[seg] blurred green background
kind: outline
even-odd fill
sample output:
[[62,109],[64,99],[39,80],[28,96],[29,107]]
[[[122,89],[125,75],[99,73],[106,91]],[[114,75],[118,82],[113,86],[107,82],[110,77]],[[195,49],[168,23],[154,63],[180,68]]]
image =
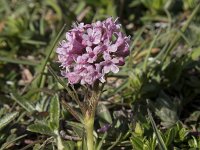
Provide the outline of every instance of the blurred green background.
[[[67,100],[73,107],[77,107],[70,99],[68,95],[61,85],[57,83],[48,70],[47,65],[51,65],[55,72],[59,75],[59,65],[56,61],[55,48],[59,39],[64,39],[64,33],[72,27],[73,23],[80,22],[89,23],[112,16],[115,18],[119,17],[119,21],[122,25],[123,30],[127,35],[131,35],[130,55],[125,64],[118,75],[110,74],[98,110],[95,126],[96,131],[105,125],[111,124],[108,134],[97,132],[97,146],[101,149],[105,150],[110,149],[120,149],[151,150],[158,149],[163,140],[165,147],[175,150],[182,149],[196,149],[200,148],[200,100],[200,63],[199,59],[200,53],[200,13],[198,0],[0,0],[0,145],[1,149],[51,149],[55,148],[55,143],[45,135],[27,131],[27,127],[35,122],[44,122],[48,120],[49,105],[51,97],[56,93],[65,96]],[[73,128],[75,120],[62,105],[61,119],[61,130],[72,136],[80,137],[77,130]],[[81,149],[81,142],[63,138],[68,145],[67,149]],[[148,108],[153,113],[154,121],[152,122],[151,113],[147,113]],[[57,36],[63,26],[65,27],[60,36]],[[78,84],[75,90],[79,90]],[[156,126],[152,125],[155,120]],[[159,134],[162,140],[158,139]]]

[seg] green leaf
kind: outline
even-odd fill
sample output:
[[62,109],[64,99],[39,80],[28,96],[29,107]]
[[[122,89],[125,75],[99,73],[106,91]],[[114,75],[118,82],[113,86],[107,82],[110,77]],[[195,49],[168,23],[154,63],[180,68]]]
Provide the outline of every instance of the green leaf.
[[112,119],[109,111],[105,105],[103,104],[99,104],[97,107],[97,116],[101,118],[102,120],[107,122],[108,123],[112,124]]
[[142,137],[134,136],[131,138],[131,144],[132,142],[133,149],[138,150],[143,150],[143,143],[144,145]]
[[49,126],[48,126],[45,124],[38,123],[28,126],[27,130],[31,131],[32,132],[38,133],[46,135],[54,136],[55,135]]
[[157,99],[155,104],[156,106],[156,110],[155,112],[158,117],[159,115],[159,117],[162,121],[162,123],[161,124],[166,127],[170,127],[174,125],[175,125],[179,118],[178,117],[177,110],[178,112],[176,104],[164,93],[162,91],[160,95]]
[[67,121],[67,125],[71,126],[71,127],[73,130],[75,135],[79,135],[77,136],[82,137],[83,136],[84,128],[83,124],[71,121]]
[[18,112],[14,112],[9,114],[8,114],[1,118],[0,121],[0,130],[10,123],[12,121],[18,116]]
[[138,122],[137,121],[135,129],[135,133],[139,136],[142,136],[144,132],[144,130],[140,123]]
[[58,95],[57,94],[53,97],[52,98],[50,105],[50,125],[53,130],[58,130],[59,128],[59,123],[60,111],[60,107]]
[[166,136],[165,142],[166,146],[170,146],[174,139],[177,133],[175,129],[176,128],[170,128],[170,130],[169,128],[165,134],[165,138]]
[[150,145],[150,149],[153,150],[157,149],[156,148],[157,142],[156,141],[156,137],[154,135],[149,141]]
[[10,140],[3,144],[1,148],[0,149],[1,150],[3,150],[8,149],[6,147],[15,142],[22,139],[23,138],[27,136],[27,134],[23,134],[25,135],[22,135],[11,140]]
[[72,141],[63,141],[64,149],[67,150],[74,150],[75,148],[75,143]]
[[179,137],[181,141],[185,141],[184,140],[189,133],[187,130],[188,129],[182,128],[179,130]]
[[194,150],[198,148],[200,148],[200,136],[197,140],[197,138],[193,136],[191,137],[193,138],[188,141],[188,145],[192,148],[194,148]]
[[195,49],[194,48],[191,54],[191,58],[194,60],[198,60],[200,57],[200,47],[199,47]]
[[42,149],[40,144],[35,144],[33,148],[33,150],[44,150]]

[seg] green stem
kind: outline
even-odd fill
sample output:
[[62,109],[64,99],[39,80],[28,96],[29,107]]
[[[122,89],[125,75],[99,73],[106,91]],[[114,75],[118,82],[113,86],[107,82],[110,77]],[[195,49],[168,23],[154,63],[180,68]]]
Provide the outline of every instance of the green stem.
[[103,84],[101,88],[100,89],[99,82],[96,82],[93,87],[92,92],[90,97],[87,101],[86,103],[87,107],[84,115],[84,125],[86,133],[87,149],[88,150],[94,150],[94,139],[93,135],[94,123],[95,113],[98,102],[103,86]]
[[87,142],[87,146],[88,150],[94,150],[94,146],[93,135],[94,121],[94,115],[91,115],[87,114],[89,115],[86,114],[84,122],[85,122],[86,137]]

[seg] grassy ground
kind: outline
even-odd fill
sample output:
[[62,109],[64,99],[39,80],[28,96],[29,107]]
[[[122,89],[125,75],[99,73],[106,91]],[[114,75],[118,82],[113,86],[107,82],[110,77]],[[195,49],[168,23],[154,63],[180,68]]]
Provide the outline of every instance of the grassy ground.
[[[58,111],[60,106],[56,104],[55,95],[64,100],[75,109],[79,110],[77,106],[71,99],[65,89],[57,81],[46,66],[52,66],[54,75],[59,75],[59,65],[56,61],[55,48],[59,39],[63,38],[64,34],[75,21],[89,23],[97,20],[101,20],[110,16],[118,17],[127,35],[131,35],[131,53],[127,60],[125,65],[118,74],[110,74],[96,114],[95,124],[96,150],[126,149],[145,150],[165,149],[174,150],[191,150],[200,149],[200,63],[199,59],[200,53],[200,5],[198,1],[190,0],[175,1],[171,0],[102,0],[98,1],[94,0],[51,0],[0,0],[0,150],[7,149],[11,150],[19,149],[23,150],[30,149],[57,149],[54,134],[50,130],[52,114],[55,114],[54,105]],[[84,149],[85,144],[82,125],[70,114],[65,105],[61,105],[58,125],[61,140],[64,144],[66,149]],[[79,85],[74,87],[81,98],[84,94]]]

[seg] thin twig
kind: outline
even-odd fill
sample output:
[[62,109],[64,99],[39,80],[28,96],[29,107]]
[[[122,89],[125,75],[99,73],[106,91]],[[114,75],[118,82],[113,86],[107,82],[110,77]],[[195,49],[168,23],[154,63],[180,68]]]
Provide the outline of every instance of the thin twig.
[[65,131],[61,130],[60,132],[60,136],[61,135],[63,139],[73,141],[79,141],[83,139],[77,136],[75,136],[67,135]]

